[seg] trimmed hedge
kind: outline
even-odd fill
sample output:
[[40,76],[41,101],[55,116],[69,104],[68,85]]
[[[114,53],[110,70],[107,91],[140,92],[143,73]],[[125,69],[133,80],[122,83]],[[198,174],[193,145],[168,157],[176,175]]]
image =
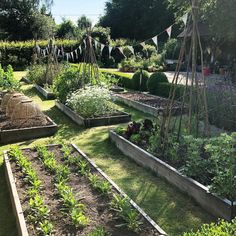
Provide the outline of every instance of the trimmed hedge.
[[[35,45],[35,41],[14,41],[10,42],[4,41],[0,41],[0,63],[1,63],[3,67],[5,67],[9,64],[13,65],[14,70],[23,70],[27,68],[30,64],[32,61],[33,50]],[[79,42],[75,40],[55,40],[54,44],[59,47],[63,46],[65,52],[69,52],[75,49],[79,46]],[[48,44],[48,41],[37,41],[37,45],[44,49]]]
[[[168,98],[169,96],[169,95],[171,88],[172,84],[170,83],[159,83],[158,87],[156,89],[152,94],[155,95],[162,97],[164,97]],[[175,100],[176,99],[178,99],[182,97],[184,92],[185,86],[183,85],[177,85],[176,90]]]
[[[149,76],[149,75],[148,71],[142,70],[140,72],[140,70],[136,72],[135,72],[131,80],[132,82],[132,87],[134,90],[143,91],[147,91],[147,83]],[[142,78],[141,83],[140,85],[140,78]]]
[[150,93],[155,93],[156,89],[157,90],[160,83],[168,83],[168,79],[166,75],[162,72],[157,72],[153,73],[150,77],[147,82],[147,88]]

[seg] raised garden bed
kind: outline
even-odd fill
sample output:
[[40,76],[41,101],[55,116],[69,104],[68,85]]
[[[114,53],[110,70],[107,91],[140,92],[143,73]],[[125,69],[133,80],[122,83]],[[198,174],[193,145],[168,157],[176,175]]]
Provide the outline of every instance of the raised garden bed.
[[[126,93],[113,94],[114,99],[119,102],[123,103],[127,105],[143,112],[146,113],[156,116],[163,114],[168,102],[168,99],[148,94],[139,92],[124,92]],[[173,115],[177,115],[180,114],[181,110],[181,104],[177,102],[175,102],[175,104],[173,108],[172,109]]]
[[131,115],[130,115],[127,113],[119,111],[118,110],[116,114],[109,115],[109,116],[90,118],[84,118],[75,112],[67,106],[58,101],[56,101],[56,107],[64,113],[73,120],[73,121],[79,125],[86,127],[92,127],[108,125],[123,123],[129,122],[131,119]]
[[39,138],[46,137],[54,135],[57,131],[57,124],[48,117],[47,118],[48,124],[44,126],[31,127],[27,128],[15,128],[4,130],[0,130],[0,144],[7,144],[25,141],[28,140]]
[[164,178],[170,183],[174,185],[182,191],[186,193],[198,202],[203,208],[214,216],[223,218],[227,220],[233,219],[236,215],[236,202],[232,203],[227,199],[222,199],[211,193],[210,194],[209,188],[192,179],[185,176],[179,172],[179,171],[163,161],[144,150],[129,141],[123,137],[119,135],[112,130],[110,130],[109,135],[112,142],[114,142],[118,149],[127,156],[131,158],[140,165],[146,168],[150,169],[159,176]]
[[[50,223],[52,227],[50,232],[55,236],[64,235],[90,235],[98,226],[114,236],[124,235],[129,236],[133,235],[150,236],[167,235],[139,206],[135,203],[103,172],[81,151],[74,145],[70,146],[51,145],[47,146],[39,146],[33,149],[26,148],[24,149],[13,148],[10,152],[5,151],[4,155],[6,175],[7,182],[9,186],[13,208],[16,218],[19,235],[38,235],[37,229],[40,224],[39,211],[35,210],[38,205],[47,209],[43,219]],[[136,215],[136,221],[140,222],[136,231],[129,227],[128,221],[121,217],[121,213],[117,211],[114,204],[115,196],[126,201],[129,207],[129,211]],[[73,220],[73,214],[69,214],[75,209],[80,210],[87,220],[83,225]],[[69,199],[64,196],[68,196],[61,188],[66,185],[68,190],[72,195]],[[33,175],[37,180],[39,184],[36,189],[30,179]],[[39,198],[43,198],[43,203],[34,205],[34,200]],[[66,204],[74,198],[74,202],[72,209],[70,204]],[[108,186],[106,191],[100,186]],[[50,165],[49,159],[53,161],[54,165]],[[64,176],[63,180],[58,177]],[[92,234],[95,235],[103,235],[101,234]],[[37,220],[29,220],[33,218]]]
[[56,96],[55,95],[53,92],[50,92],[45,89],[42,87],[36,84],[34,86],[41,95],[45,98],[49,100],[51,99],[55,99]]

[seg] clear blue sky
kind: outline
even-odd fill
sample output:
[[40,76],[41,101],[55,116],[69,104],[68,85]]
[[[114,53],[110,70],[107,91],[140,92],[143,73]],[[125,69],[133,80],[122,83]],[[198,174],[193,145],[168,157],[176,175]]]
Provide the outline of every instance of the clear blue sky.
[[54,4],[52,7],[52,13],[56,21],[56,23],[60,23],[63,16],[64,17],[68,18],[75,22],[80,16],[84,14],[85,15],[92,20],[93,23],[96,23],[98,21],[99,15],[102,15],[104,11],[105,3],[108,0],[54,0]]

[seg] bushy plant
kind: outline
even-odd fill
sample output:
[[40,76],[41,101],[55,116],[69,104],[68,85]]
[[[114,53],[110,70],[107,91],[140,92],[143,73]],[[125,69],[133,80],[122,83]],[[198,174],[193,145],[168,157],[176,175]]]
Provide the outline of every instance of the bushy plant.
[[157,72],[153,73],[147,81],[147,87],[149,92],[153,94],[155,94],[156,89],[157,90],[160,83],[168,83],[168,79],[166,75],[162,72]]
[[4,71],[0,63],[0,88],[3,90],[11,91],[15,91],[20,89],[20,83],[16,80],[14,79],[14,75],[12,66],[10,65],[8,65],[6,71]]
[[170,59],[175,59],[177,60],[179,56],[180,50],[180,42],[176,39],[172,39],[168,40],[165,44],[163,48],[163,52],[162,52],[165,58]]
[[29,69],[26,76],[30,81],[39,85],[43,85],[45,81],[45,78],[44,78],[46,71],[46,66],[44,65],[38,64],[36,65],[32,65]]
[[69,106],[76,112],[85,118],[92,117],[100,116],[111,113],[114,111],[112,104],[110,102],[111,97],[108,89],[96,86],[86,86],[86,87],[77,91],[70,96],[67,100],[67,105]]
[[69,67],[65,69],[63,73],[62,73],[56,77],[53,85],[53,89],[59,99],[62,103],[66,103],[66,99],[70,94],[79,89],[82,87],[82,77],[78,68],[76,67]]
[[147,91],[147,81],[149,77],[149,73],[147,71],[143,70],[140,70],[136,72],[133,76],[131,82],[132,80],[132,87],[134,90],[143,91]]
[[232,236],[236,235],[236,219],[235,219],[231,222],[229,222],[222,220],[217,223],[205,224],[196,232],[184,233],[183,236]]

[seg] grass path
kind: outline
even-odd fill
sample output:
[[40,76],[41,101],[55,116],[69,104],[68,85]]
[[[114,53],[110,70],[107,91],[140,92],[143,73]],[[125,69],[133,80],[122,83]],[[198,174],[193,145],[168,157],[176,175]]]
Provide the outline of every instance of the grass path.
[[[36,103],[40,105],[41,109],[55,121],[59,126],[59,130],[53,137],[24,142],[20,144],[21,146],[32,145],[39,143],[58,143],[62,140],[75,143],[106,173],[135,201],[170,235],[179,236],[184,232],[199,228],[204,223],[208,223],[214,219],[195,203],[192,199],[178,191],[176,188],[170,185],[162,179],[158,178],[148,171],[140,167],[121,153],[108,139],[108,130],[113,127],[101,127],[86,129],[80,128],[56,108],[54,106],[54,101],[44,101],[31,86],[23,86],[24,93],[32,98]],[[10,203],[3,172],[2,160],[0,157],[0,236],[6,236],[16,235],[14,219],[10,209]],[[129,111],[132,115],[133,119],[137,120],[148,116],[133,109],[122,107],[123,111]],[[7,149],[9,146],[0,147],[0,151]]]

